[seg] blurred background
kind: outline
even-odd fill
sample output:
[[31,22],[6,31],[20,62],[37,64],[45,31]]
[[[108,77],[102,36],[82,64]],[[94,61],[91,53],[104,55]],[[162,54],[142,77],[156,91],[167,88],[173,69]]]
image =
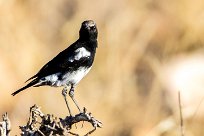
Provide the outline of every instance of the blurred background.
[[[84,20],[91,19],[95,21],[99,30],[98,47],[93,68],[90,72],[80,83],[76,89],[75,96],[81,107],[85,107],[98,119],[102,121],[104,125],[102,129],[98,129],[93,135],[100,136],[176,136],[180,135],[180,125],[178,95],[179,90],[181,95],[185,134],[189,136],[199,136],[204,135],[204,131],[203,127],[204,123],[204,62],[204,5],[203,0],[142,0],[105,0],[101,1],[83,0],[51,0],[47,1],[25,0],[0,0],[0,109],[0,115],[8,111],[12,124],[12,128],[11,135],[19,135],[20,131],[18,125],[26,125],[29,115],[29,108],[35,104],[39,105],[44,113],[51,113],[58,117],[65,117],[68,113],[63,97],[61,95],[62,88],[41,87],[39,88],[30,88],[14,97],[10,96],[12,92],[25,85],[24,81],[33,75],[46,63],[60,52],[66,48],[77,39],[80,26]],[[79,123],[78,128],[72,131],[82,134],[91,129],[90,124],[85,123],[83,129]],[[70,100],[73,113],[77,113],[77,109]]]

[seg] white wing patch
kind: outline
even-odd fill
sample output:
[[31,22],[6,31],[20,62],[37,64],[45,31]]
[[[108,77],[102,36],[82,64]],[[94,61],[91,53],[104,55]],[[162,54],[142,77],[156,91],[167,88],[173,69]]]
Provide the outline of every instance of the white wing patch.
[[75,60],[79,60],[84,57],[89,57],[91,54],[86,48],[82,47],[80,48],[78,48],[75,52],[75,56],[70,57],[69,60],[71,62],[73,62]]
[[45,77],[45,81],[48,81],[52,83],[53,86],[58,80],[58,75],[59,77],[60,73],[55,73],[57,74],[53,74]]

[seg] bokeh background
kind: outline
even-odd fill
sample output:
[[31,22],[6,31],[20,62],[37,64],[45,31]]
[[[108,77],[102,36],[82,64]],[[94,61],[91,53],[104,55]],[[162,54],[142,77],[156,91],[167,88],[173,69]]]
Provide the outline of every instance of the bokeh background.
[[[95,117],[103,122],[104,126],[102,129],[98,129],[93,135],[100,136],[176,136],[180,135],[180,124],[178,98],[178,91],[181,91],[181,96],[185,134],[189,136],[200,136],[204,135],[204,62],[204,5],[203,0],[125,0],[104,0],[100,1],[96,0],[51,0],[47,1],[25,0],[0,0],[0,115],[8,111],[12,124],[12,128],[11,135],[20,134],[19,125],[25,125],[29,116],[29,108],[35,104],[39,105],[44,113],[50,113],[63,118],[68,114],[65,103],[61,94],[62,88],[41,87],[39,88],[30,88],[16,96],[12,98],[11,93],[24,85],[24,81],[36,73],[44,64],[77,39],[81,22],[87,19],[91,19],[95,21],[99,30],[98,46],[96,57],[93,68],[90,72],[80,83],[76,89],[75,96],[81,107],[86,107]],[[91,129],[90,125],[85,123],[84,128],[81,128],[81,124],[78,124],[78,128],[72,131],[82,134]],[[74,113],[78,113],[76,108],[70,100],[70,102]]]

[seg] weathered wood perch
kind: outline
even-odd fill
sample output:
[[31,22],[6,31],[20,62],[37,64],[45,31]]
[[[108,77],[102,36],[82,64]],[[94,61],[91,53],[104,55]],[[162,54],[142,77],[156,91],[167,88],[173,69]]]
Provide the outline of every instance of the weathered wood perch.
[[9,133],[11,129],[11,125],[10,121],[8,117],[8,113],[6,113],[2,115],[3,120],[4,121],[0,122],[0,136],[9,136]]
[[47,114],[43,114],[39,107],[36,105],[35,105],[30,108],[30,115],[29,120],[25,126],[20,126],[22,136],[48,136],[69,135],[73,135],[78,136],[78,134],[73,133],[70,131],[73,124],[77,123],[81,121],[85,121],[91,123],[94,128],[94,129],[88,132],[88,133],[84,135],[87,136],[92,133],[97,129],[95,128],[100,128],[102,127],[102,123],[94,118],[91,114],[92,113],[87,113],[86,109],[84,107],[83,113],[80,113],[74,116],[67,116],[65,119],[54,117],[54,115]]

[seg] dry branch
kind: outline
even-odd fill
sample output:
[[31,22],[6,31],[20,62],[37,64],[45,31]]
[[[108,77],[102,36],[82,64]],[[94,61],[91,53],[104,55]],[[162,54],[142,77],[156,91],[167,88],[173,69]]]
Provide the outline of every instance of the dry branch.
[[102,127],[102,123],[94,118],[95,117],[91,116],[91,113],[87,113],[86,109],[84,107],[83,113],[80,113],[74,116],[68,116],[64,119],[60,118],[59,119],[53,115],[47,114],[43,114],[39,107],[36,105],[35,105],[30,108],[30,115],[28,123],[24,126],[20,126],[21,131],[22,131],[21,135],[24,136],[49,136],[56,135],[54,136],[63,135],[74,135],[78,136],[78,134],[73,133],[70,131],[73,124],[77,123],[81,121],[85,121],[91,123],[94,128],[94,129],[88,132],[85,136],[87,136],[95,131],[97,127],[101,128]]
[[8,113],[6,113],[2,115],[3,120],[4,121],[0,122],[0,136],[9,136],[10,130],[11,130],[11,126],[10,121],[8,117]]
[[180,92],[179,90],[178,95],[179,106],[180,120],[180,124],[181,136],[184,136],[184,130],[183,117],[182,110],[181,101],[181,97]]

